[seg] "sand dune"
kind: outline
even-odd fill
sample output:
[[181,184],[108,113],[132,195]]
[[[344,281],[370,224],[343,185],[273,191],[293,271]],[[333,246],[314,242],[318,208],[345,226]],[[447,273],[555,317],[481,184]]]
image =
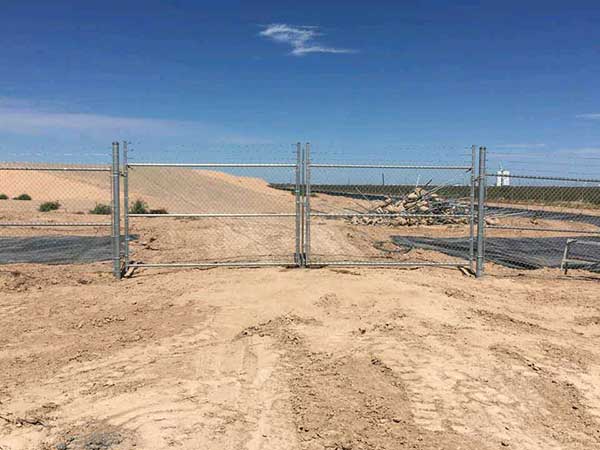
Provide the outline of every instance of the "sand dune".
[[[260,212],[271,213],[294,212],[294,198],[288,193],[270,188],[267,182],[259,178],[243,177],[219,172],[181,168],[134,168],[129,171],[130,200],[141,198],[152,208],[166,208],[169,212],[186,213],[252,213]],[[97,203],[111,203],[111,174],[107,172],[54,172],[32,171],[3,171],[0,178],[0,192],[12,198],[25,192],[32,197],[33,202],[20,202],[8,201],[0,203],[0,211],[6,213],[10,211],[34,211],[41,202],[59,200],[65,212],[86,212]]]
[[0,192],[5,194],[12,198],[21,194],[26,193],[32,197],[32,202],[26,202],[10,200],[0,202],[0,212],[6,212],[10,210],[27,211],[36,209],[40,203],[47,201],[59,201],[63,207],[65,211],[72,212],[87,211],[97,203],[110,203],[111,193],[110,177],[108,173],[96,172],[86,173],[84,179],[81,174],[54,172],[21,171],[1,171],[0,176]]
[[292,213],[295,208],[293,196],[289,193],[270,188],[267,182],[258,178],[242,177],[220,172],[179,168],[134,168],[129,173],[130,196],[132,200],[138,197],[147,200],[151,207],[165,207],[169,212],[183,213]]

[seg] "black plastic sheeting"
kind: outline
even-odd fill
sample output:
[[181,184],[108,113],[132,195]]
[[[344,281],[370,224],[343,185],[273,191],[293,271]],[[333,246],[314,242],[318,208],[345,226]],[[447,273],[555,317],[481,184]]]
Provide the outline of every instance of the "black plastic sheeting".
[[[34,237],[0,237],[0,264],[19,263],[39,263],[62,264],[109,261],[112,257],[112,245],[110,236],[38,236]],[[582,241],[591,241],[600,242],[600,238],[588,236],[570,236],[566,237],[522,238],[506,238],[486,237],[486,260],[512,268],[523,269],[537,269],[545,267],[555,268],[560,266],[567,239],[578,239]],[[469,238],[446,238],[411,236],[393,236],[392,241],[401,248],[407,250],[418,248],[437,251],[457,258],[466,258],[469,251]],[[571,248],[569,259],[582,259],[588,261],[600,261],[600,251],[598,247],[575,243]],[[600,273],[600,263],[592,267],[585,264],[579,265]],[[570,268],[579,266],[570,264]]]
[[112,259],[112,240],[110,236],[36,236],[34,237],[0,237],[0,264],[17,263],[46,263],[59,264],[84,263],[106,261]]
[[551,220],[567,221],[592,224],[600,227],[600,215],[591,215],[567,212],[540,210],[525,209],[508,207],[492,207],[488,206],[486,209],[486,214],[493,217],[495,216],[512,215],[520,217],[534,218],[535,217]]
[[[578,239],[582,241],[591,241],[600,242],[600,238],[585,236],[571,236],[567,237],[521,238],[506,238],[486,237],[485,246],[485,259],[510,268],[523,269],[539,269],[545,267],[553,268],[560,267],[567,239]],[[466,258],[469,252],[469,238],[440,238],[405,236],[393,236],[392,239],[395,244],[404,249],[418,248],[437,251],[455,257]],[[584,244],[576,244],[571,247],[568,258],[600,262],[600,252],[598,247]],[[586,264],[575,264],[569,263],[570,268],[578,267],[586,268],[595,272],[600,272],[600,263],[593,266]]]

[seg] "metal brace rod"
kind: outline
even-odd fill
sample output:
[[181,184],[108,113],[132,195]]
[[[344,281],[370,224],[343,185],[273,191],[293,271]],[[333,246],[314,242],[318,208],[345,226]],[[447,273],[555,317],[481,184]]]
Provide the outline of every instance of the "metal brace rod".
[[428,217],[432,218],[437,217],[445,217],[452,218],[463,217],[467,218],[471,216],[468,214],[415,214],[393,213],[386,213],[382,214],[374,213],[312,213],[312,217],[383,217],[381,218],[389,217],[403,217],[407,218],[420,217],[418,218]]
[[569,259],[569,254],[571,247],[576,244],[580,244],[587,245],[596,246],[600,247],[600,241],[584,241],[577,239],[567,239],[561,263],[560,270],[564,272],[565,276],[568,273],[569,263],[578,264],[584,264],[593,267],[600,265],[600,261],[592,261],[581,259]]
[[239,163],[129,163],[128,167],[172,167],[205,168],[296,168],[295,164],[279,163],[249,163],[245,164]]
[[465,267],[465,264],[456,263],[412,262],[387,262],[365,261],[323,261],[321,262],[315,262],[311,265],[319,266],[323,265],[330,266],[370,266],[393,267],[427,267],[431,266],[440,267]]
[[133,213],[128,215],[131,217],[166,218],[187,218],[185,217],[194,218],[248,218],[271,217],[295,217],[295,213],[217,213],[176,213],[154,214],[149,213],[139,214],[133,214]]
[[273,266],[278,266],[293,265],[294,263],[290,261],[276,261],[272,262],[222,262],[200,263],[130,263],[129,268],[184,268],[207,267],[250,267]]

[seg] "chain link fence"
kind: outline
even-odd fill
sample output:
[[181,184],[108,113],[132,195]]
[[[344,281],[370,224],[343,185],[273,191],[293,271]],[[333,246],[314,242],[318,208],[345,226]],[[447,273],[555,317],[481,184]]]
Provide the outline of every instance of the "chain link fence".
[[[495,171],[487,170],[486,175],[485,250],[486,260],[511,268],[523,270],[548,268],[553,269],[583,269],[589,272],[600,272],[600,178],[570,176],[567,164],[557,175],[548,173],[549,164],[539,163],[536,170],[521,168],[518,173],[505,167],[519,167],[518,161],[525,159],[522,155],[512,155],[511,159]],[[493,150],[487,155],[487,159],[497,163],[500,158]]]
[[226,162],[145,162],[130,158],[127,145],[113,144],[113,163],[96,164],[0,163],[0,263],[70,263],[112,260],[115,275],[140,267],[266,266],[460,266],[482,275],[487,260],[487,271],[544,269],[569,271],[582,268],[587,273],[600,273],[600,180],[595,169],[556,168],[557,174],[544,169],[552,165],[518,165],[524,159],[531,163],[531,155],[506,155],[496,150],[455,149],[449,161],[428,163],[387,161],[379,163],[345,162],[342,154],[329,159],[326,151],[299,144],[289,147],[278,161],[247,163],[239,156]]
[[58,264],[108,261],[113,260],[113,195],[112,168],[110,164],[66,164],[58,163],[6,162],[0,164],[0,263],[51,263]]

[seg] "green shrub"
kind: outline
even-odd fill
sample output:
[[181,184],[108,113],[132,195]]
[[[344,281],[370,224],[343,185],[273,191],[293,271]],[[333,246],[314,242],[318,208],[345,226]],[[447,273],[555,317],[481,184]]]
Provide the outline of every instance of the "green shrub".
[[99,204],[97,203],[94,208],[90,210],[90,214],[103,215],[110,215],[112,211],[112,209],[110,205],[103,204]]
[[0,200],[7,200],[9,197],[5,194],[0,194]]
[[137,199],[130,207],[129,213],[134,214],[147,214],[148,212],[148,206],[146,202],[145,201],[141,199]]
[[49,201],[51,202],[46,202],[42,203],[39,207],[39,211],[42,212],[47,212],[55,210],[58,210],[60,207],[60,203],[57,201]]
[[145,201],[141,199],[137,199],[130,207],[129,212],[131,214],[152,214],[159,215],[168,213],[168,211],[164,208],[149,209],[148,205]]
[[14,200],[28,201],[32,200],[31,196],[27,194],[22,194],[14,198]]

